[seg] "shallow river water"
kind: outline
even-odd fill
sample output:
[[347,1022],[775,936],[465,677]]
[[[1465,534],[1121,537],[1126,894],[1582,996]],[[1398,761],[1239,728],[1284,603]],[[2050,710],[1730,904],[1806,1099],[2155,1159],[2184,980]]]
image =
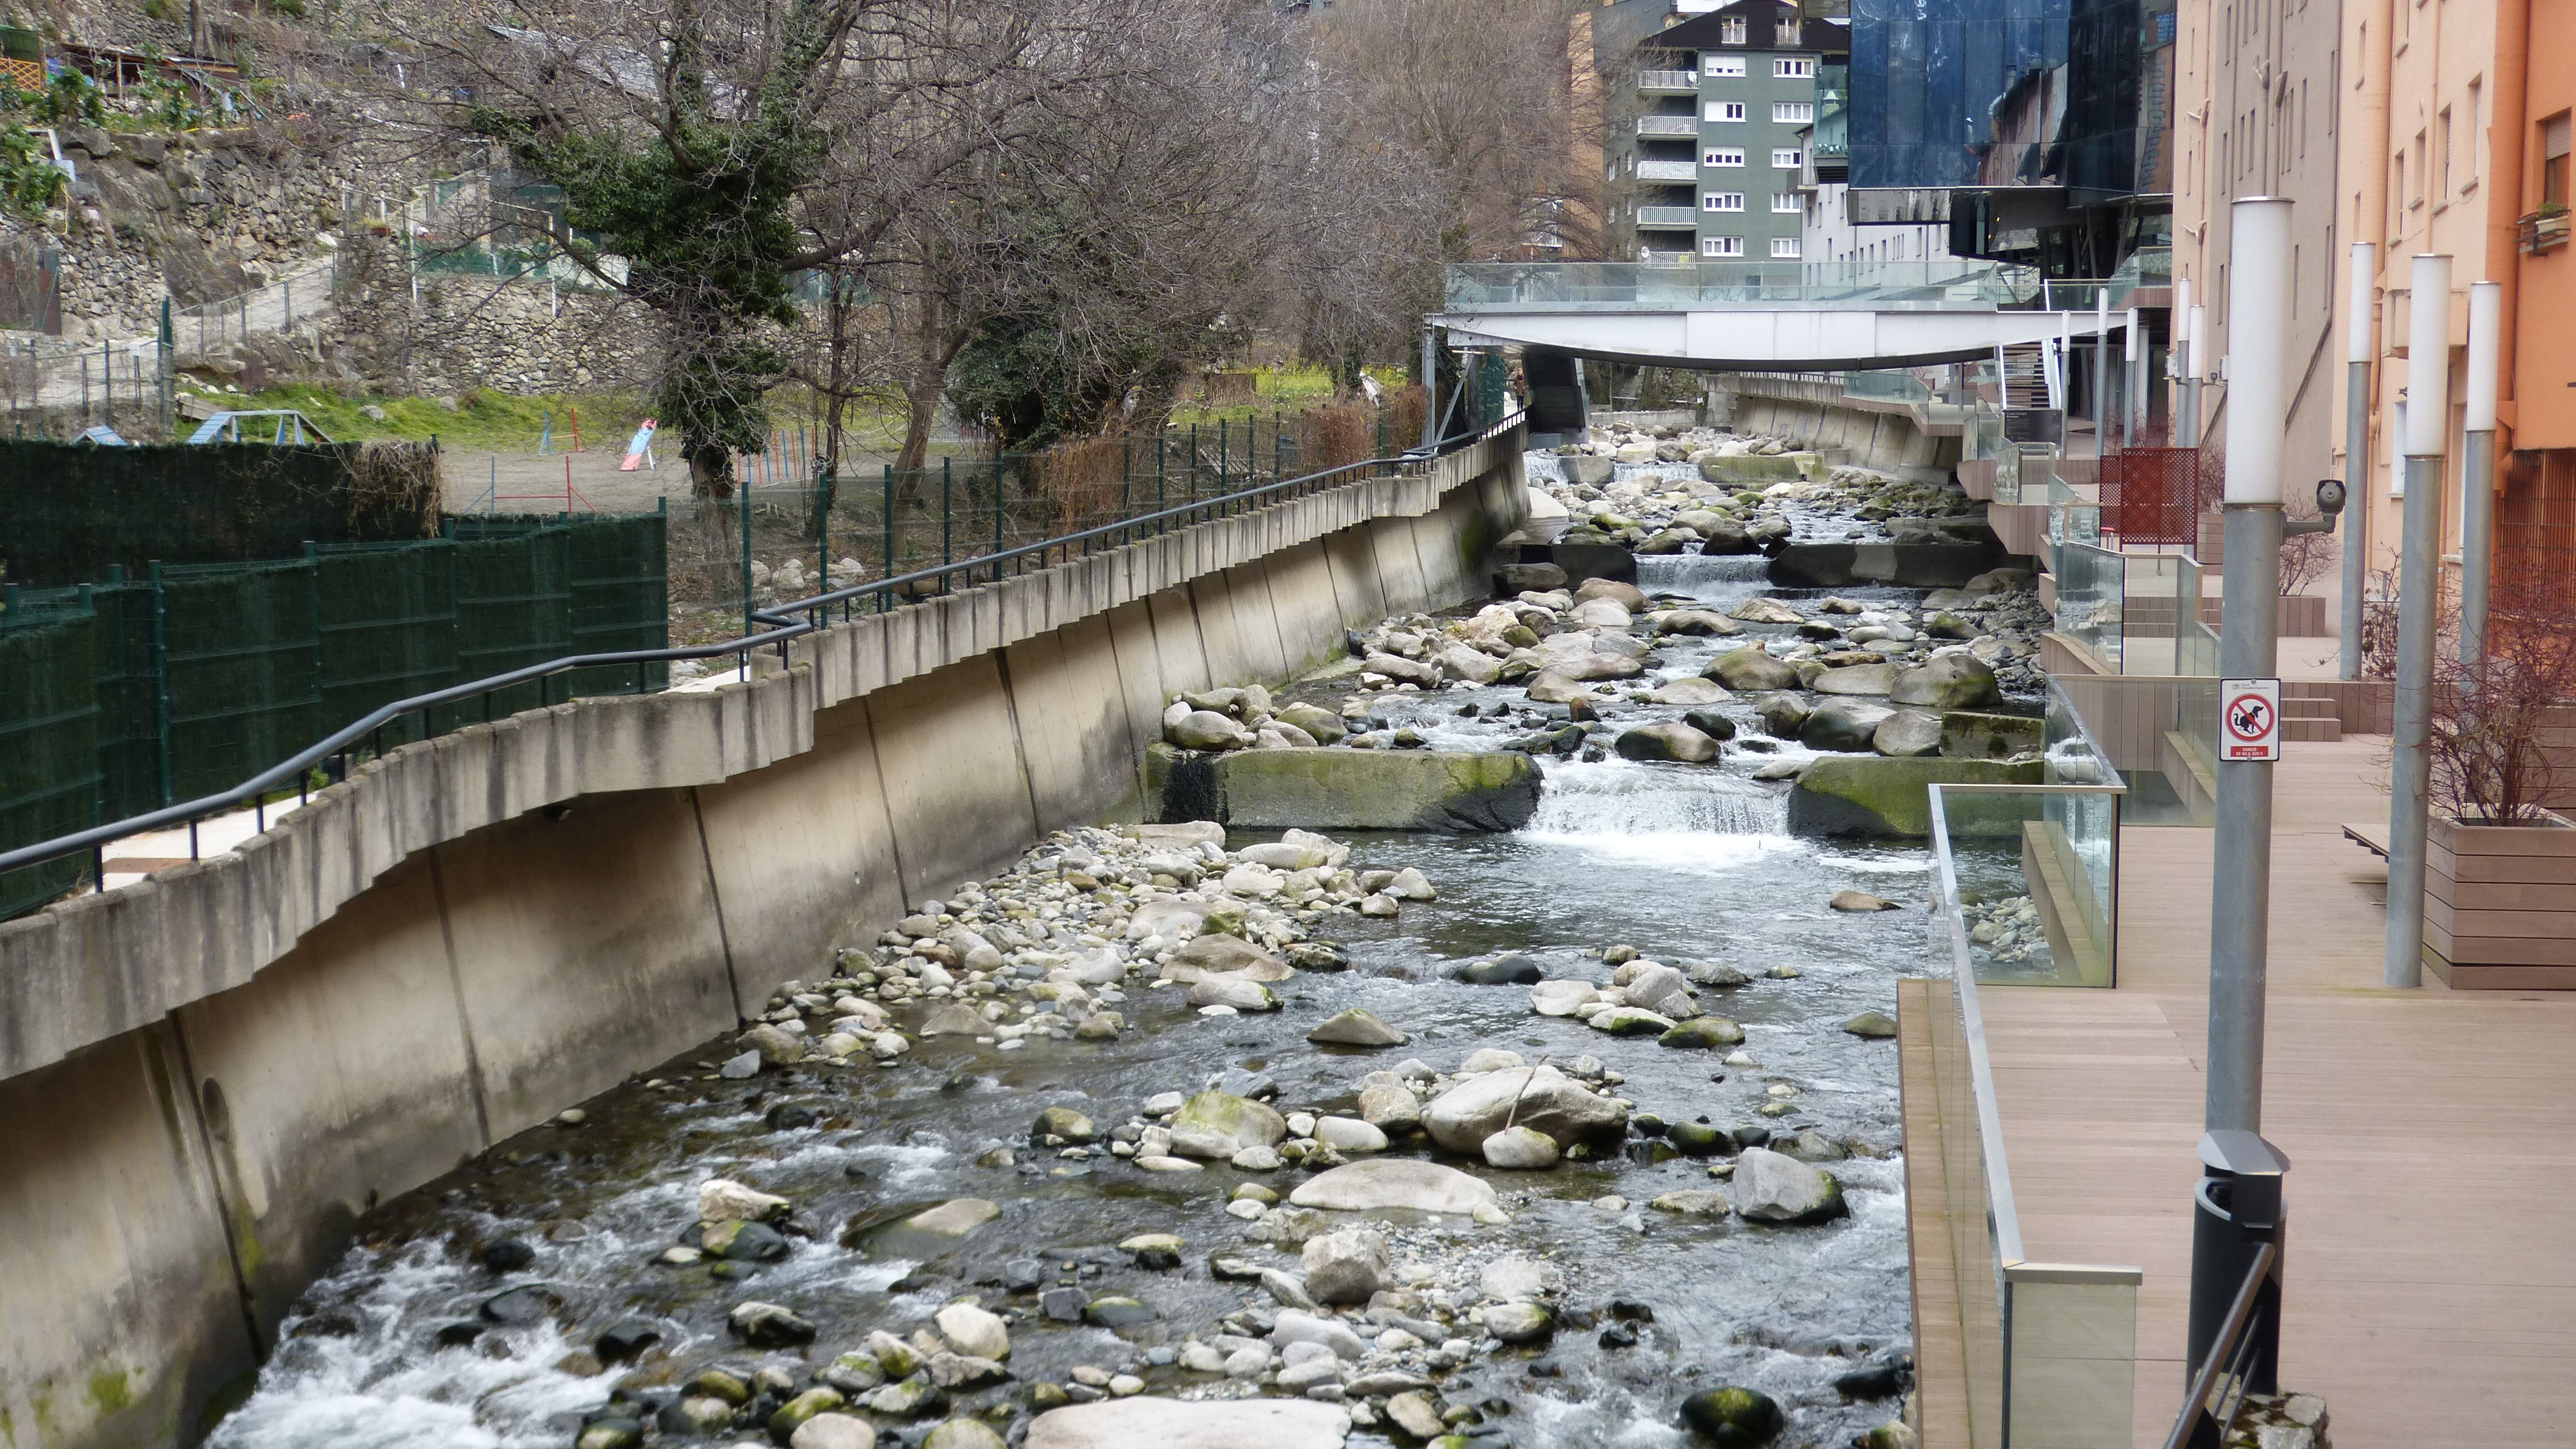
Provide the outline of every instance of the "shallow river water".
[[[1909,1340],[1895,1045],[1839,1030],[1857,1012],[1894,1009],[1894,978],[1921,969],[1926,850],[1792,838],[1782,827],[1785,786],[1749,778],[1774,755],[1733,748],[1713,767],[1551,760],[1538,818],[1506,836],[1353,836],[1354,865],[1420,868],[1440,894],[1388,921],[1336,914],[1317,934],[1344,947],[1354,969],[1280,982],[1287,1009],[1267,1016],[1200,1017],[1172,990],[1130,992],[1125,1036],[1110,1043],[1034,1041],[1007,1055],[960,1037],[926,1039],[894,1067],[771,1071],[749,1081],[711,1080],[704,1064],[735,1050],[719,1041],[588,1102],[586,1125],[535,1129],[371,1216],[342,1262],[307,1294],[250,1397],[216,1432],[218,1449],[567,1447],[614,1387],[676,1386],[703,1367],[801,1359],[747,1350],[727,1335],[726,1312],[745,1297],[792,1305],[821,1329],[800,1361],[808,1372],[877,1327],[908,1334],[961,1292],[1020,1308],[1010,1368],[1021,1385],[1089,1365],[1142,1374],[1155,1394],[1207,1393],[1214,1380],[1146,1358],[1263,1297],[1257,1286],[1211,1279],[1206,1256],[1243,1248],[1246,1226],[1223,1210],[1239,1171],[1155,1175],[1105,1156],[1067,1163],[1027,1144],[1039,1108],[1072,1105],[1109,1128],[1157,1093],[1194,1090],[1231,1071],[1271,1077],[1280,1110],[1348,1108],[1361,1074],[1413,1056],[1446,1073],[1483,1046],[1564,1064],[1589,1054],[1620,1075],[1637,1112],[1791,1134],[1810,1126],[1857,1149],[1834,1164],[1851,1216],[1823,1226],[1780,1227],[1651,1211],[1659,1193],[1715,1187],[1705,1161],[1620,1156],[1523,1174],[1489,1172],[1513,1221],[1490,1228],[1453,1217],[1400,1228],[1395,1256],[1541,1256],[1561,1271],[1566,1325],[1545,1345],[1497,1350],[1441,1382],[1447,1403],[1480,1405],[1479,1444],[1681,1446],[1678,1403],[1694,1389],[1741,1383],[1769,1392],[1789,1413],[1783,1445],[1840,1445],[1900,1412],[1895,1397],[1850,1402],[1833,1381]],[[1745,1027],[1750,1067],[1533,1014],[1526,987],[1464,985],[1452,969],[1507,950],[1537,957],[1550,975],[1610,981],[1600,950],[1615,942],[1662,961],[1722,960],[1754,979],[1701,1000]],[[810,1235],[739,1283],[655,1260],[691,1222],[699,1182],[729,1176],[790,1198]],[[1004,1283],[1004,1263],[1033,1256],[1077,1269],[1086,1292],[1133,1294],[1163,1318],[1122,1333],[1047,1321]],[[844,1228],[962,1195],[993,1200],[1004,1217],[948,1254],[910,1258],[844,1242]],[[1527,727],[1488,712],[1522,693],[1501,687],[1380,696],[1383,716],[1425,728],[1435,748],[1486,747]],[[1721,609],[1764,588],[1754,559],[1644,559],[1642,588],[1691,594]],[[561,1300],[546,1322],[485,1328],[454,1348],[439,1339],[502,1288],[542,1283]],[[1412,1034],[1409,1045],[1369,1053],[1308,1045],[1307,1029],[1355,1004]],[[624,1319],[649,1322],[661,1340],[636,1366],[603,1372],[587,1354],[602,1328]],[[1183,1269],[1148,1272],[1103,1249],[1143,1231],[1186,1238]],[[531,1243],[535,1261],[506,1275],[482,1267],[476,1248],[500,1237]],[[1695,672],[1722,640],[1660,644],[1655,675]],[[1651,1309],[1632,1346],[1603,1347],[1613,1299]],[[1825,901],[1850,888],[1908,903],[1903,911],[1838,915]],[[815,1108],[816,1124],[774,1129],[767,1114],[782,1104]],[[881,1426],[881,1443],[913,1443],[934,1420]],[[1626,703],[1603,710],[1612,723],[1679,711]],[[1381,1428],[1353,1430],[1353,1445],[1408,1443]],[[1014,1166],[976,1165],[1002,1143],[1018,1149]],[[1906,590],[1843,591],[1907,604]],[[1261,1176],[1286,1192],[1294,1171]]]

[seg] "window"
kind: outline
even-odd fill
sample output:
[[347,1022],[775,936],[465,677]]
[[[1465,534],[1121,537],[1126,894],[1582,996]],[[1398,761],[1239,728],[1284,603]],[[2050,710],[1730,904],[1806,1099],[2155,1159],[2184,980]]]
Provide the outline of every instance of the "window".
[[1799,169],[1803,164],[1803,156],[1801,148],[1775,148],[1772,153],[1772,164],[1775,169]]
[[1703,210],[1710,212],[1742,212],[1745,208],[1744,192],[1709,192],[1703,194]]
[[1705,119],[1712,123],[1741,123],[1747,121],[1747,107],[1744,101],[1713,101],[1706,104],[1704,111]]
[[1742,237],[1706,237],[1701,240],[1701,255],[1708,257],[1741,257],[1743,253]]
[[1801,42],[1801,23],[1796,17],[1779,19],[1775,26],[1776,43],[1786,46],[1795,46]]
[[1743,45],[1747,43],[1747,20],[1742,17],[1723,17],[1720,23],[1720,43],[1730,45]]
[[1745,165],[1745,151],[1741,148],[1712,148],[1705,153],[1703,165],[1708,167],[1739,168]]
[[1776,58],[1773,63],[1773,76],[1778,79],[1791,79],[1810,78],[1814,77],[1816,61],[1812,58]]
[[1800,256],[1801,240],[1796,237],[1774,237],[1770,243],[1770,257],[1777,259],[1795,259]]
[[2542,122],[2542,209],[2565,208],[2569,205],[2570,114],[2563,112]]
[[2467,172],[2460,189],[2464,192],[2475,188],[2483,174],[2486,157],[2487,131],[2483,101],[2483,81],[2477,78],[2468,85],[2468,121],[2470,132]]
[[1801,201],[1796,193],[1784,192],[1772,195],[1770,209],[1774,214],[1796,214],[1802,210]]
[[2451,107],[2443,107],[2437,114],[2435,133],[2436,138],[2434,192],[2438,204],[2447,204],[2451,191],[2453,125]]
[[1701,74],[1703,78],[1739,78],[1746,75],[1746,62],[1744,57],[1739,55],[1734,56],[1703,53],[1701,60]]
[[1776,123],[1788,123],[1807,124],[1813,121],[1813,104],[1809,102],[1784,102],[1773,102],[1771,119]]

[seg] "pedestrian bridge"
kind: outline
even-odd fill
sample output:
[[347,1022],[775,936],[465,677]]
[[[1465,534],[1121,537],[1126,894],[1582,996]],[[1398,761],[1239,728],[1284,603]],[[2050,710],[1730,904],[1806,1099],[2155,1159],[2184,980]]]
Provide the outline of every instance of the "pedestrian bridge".
[[1520,346],[1627,364],[1711,370],[1868,370],[1991,358],[2001,348],[2097,334],[2097,295],[2109,288],[2110,331],[2127,326],[2127,307],[2150,300],[2122,281],[2047,286],[2027,267],[1951,260],[1907,263],[1505,263],[1453,265],[1447,268],[1445,310],[1431,318],[1460,347]]

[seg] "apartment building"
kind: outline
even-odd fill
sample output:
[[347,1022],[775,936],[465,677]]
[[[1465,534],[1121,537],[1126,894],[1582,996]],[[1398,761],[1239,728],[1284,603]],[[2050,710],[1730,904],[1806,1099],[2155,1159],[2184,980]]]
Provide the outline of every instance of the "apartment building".
[[1819,69],[1847,53],[1845,22],[1808,14],[1796,0],[1731,0],[1681,11],[1669,0],[1623,0],[1593,14],[1592,28],[1605,91],[1617,86],[1626,104],[1604,107],[1608,228],[1639,260],[1803,261],[1810,179],[1809,136],[1817,123]]

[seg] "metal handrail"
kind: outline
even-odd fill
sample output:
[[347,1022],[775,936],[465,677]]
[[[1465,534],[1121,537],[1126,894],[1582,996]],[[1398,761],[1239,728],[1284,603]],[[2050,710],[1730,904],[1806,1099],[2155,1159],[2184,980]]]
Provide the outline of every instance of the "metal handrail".
[[2222,1376],[2231,1381],[2239,1380],[2254,1343],[2255,1309],[2266,1281],[2270,1278],[2278,1258],[2278,1245],[2267,1241],[2260,1245],[2205,1359],[2194,1375],[2185,1404],[2166,1440],[2164,1449],[2186,1449],[2205,1421],[2216,1429],[2213,1441],[2224,1441],[2244,1400],[2242,1393],[2237,1394],[2223,1422],[2209,1410],[2208,1398]]
[[1210,510],[1227,517],[1249,502],[1437,458],[1504,434],[1523,417],[1517,410],[1496,424],[1392,456],[1351,463],[956,562],[860,584],[750,613],[752,620],[774,627],[716,644],[569,656],[389,703],[231,789],[0,853],[0,873],[84,854],[90,855],[98,889],[104,890],[104,847],[140,832],[186,825],[191,828],[191,859],[196,858],[195,825],[209,817],[249,803],[263,833],[268,797],[294,784],[307,799],[310,771],[336,759],[333,779],[345,779],[349,754],[362,740],[378,737],[387,725],[407,715],[480,697],[489,723],[492,694],[531,681],[540,685],[540,708],[548,707],[543,682],[577,669],[633,665],[639,694],[643,693],[650,664],[742,655],[775,645],[783,658],[788,641],[823,630],[831,607],[842,606],[844,622],[852,616],[851,602],[875,596],[886,611],[899,591],[963,574],[972,586],[973,573],[990,567],[997,582],[1006,563],[1017,577],[1026,559],[1081,545],[1117,534],[1164,530],[1164,526]]

